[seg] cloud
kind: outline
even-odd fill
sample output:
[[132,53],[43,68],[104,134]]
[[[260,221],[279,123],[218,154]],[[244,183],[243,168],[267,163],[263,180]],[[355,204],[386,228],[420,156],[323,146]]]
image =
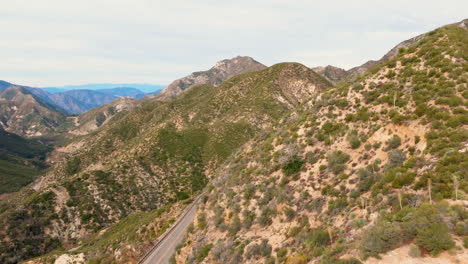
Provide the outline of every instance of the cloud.
[[0,46],[0,65],[1,79],[31,86],[76,84],[90,82],[148,82],[165,84],[190,72],[209,68],[218,60],[239,55],[249,55],[268,65],[284,61],[297,61],[310,66],[330,64],[348,68],[380,57],[398,42],[438,26],[463,19],[468,6],[466,1],[453,0],[441,1],[364,0],[360,1],[252,0],[225,1],[213,0],[188,1],[176,0],[169,1],[153,0],[84,0],[78,1],[56,0],[30,1],[17,0],[4,2],[0,11],[0,33],[3,37]]

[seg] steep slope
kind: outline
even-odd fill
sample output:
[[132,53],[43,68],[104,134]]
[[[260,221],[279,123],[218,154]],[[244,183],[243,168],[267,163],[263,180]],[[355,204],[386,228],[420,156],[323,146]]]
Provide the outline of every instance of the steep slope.
[[39,142],[26,139],[12,133],[7,132],[0,128],[0,194],[17,191],[22,187],[28,184],[34,180],[35,176],[39,175],[41,170],[47,167],[45,160],[46,154],[51,150],[50,146],[45,145]]
[[[426,34],[408,48],[401,49],[395,57],[375,67],[354,82],[346,83],[322,93],[318,100],[305,105],[299,117],[287,119],[278,126],[283,127],[258,137],[235,154],[220,168],[198,212],[193,226],[184,244],[180,246],[174,262],[187,263],[362,263],[468,263],[468,176],[468,130],[468,62],[468,29],[463,23],[447,26]],[[381,255],[384,260],[376,260]]]
[[115,100],[108,104],[95,108],[80,115],[76,117],[69,117],[69,119],[73,120],[73,125],[70,126],[69,131],[71,134],[78,135],[85,135],[95,130],[109,122],[113,117],[120,113],[120,115],[140,105],[143,102],[130,98],[125,97]]
[[[174,215],[180,211],[180,202],[191,197],[202,189],[219,165],[238,148],[262,130],[274,126],[279,119],[316,96],[321,91],[330,88],[330,84],[316,73],[300,64],[286,63],[273,66],[258,72],[248,73],[234,77],[216,87],[208,85],[195,86],[170,101],[150,101],[116,118],[88,136],[76,139],[68,148],[70,154],[44,177],[36,188],[39,192],[25,189],[0,206],[4,212],[0,215],[0,262],[8,263],[43,254],[61,246],[68,248],[76,246],[78,241],[82,241],[84,246],[77,251],[86,253],[86,258],[107,258],[111,261],[121,261],[138,257],[142,249],[138,245],[155,237],[167,226],[166,221],[155,217],[162,214]],[[118,233],[119,241],[107,240],[107,232],[96,235],[97,231],[116,223],[127,231],[135,218],[141,217],[139,223],[150,228],[132,227],[132,233]],[[80,240],[91,235],[97,236],[90,243]],[[126,250],[130,255],[118,253]],[[113,233],[109,237],[116,238],[117,234]]]
[[28,90],[25,88],[17,86],[11,86],[0,92],[0,125],[4,130],[28,137],[35,136],[40,136],[53,133],[56,128],[65,120],[65,114],[61,112],[61,109],[56,106],[49,103],[34,95]]
[[189,88],[197,85],[206,84],[216,86],[220,84],[224,81],[232,77],[240,74],[262,70],[267,67],[249,57],[238,56],[231,59],[226,59],[218,62],[209,70],[205,71],[195,72],[185,77],[172,82],[169,86],[162,90],[158,97],[162,99],[167,99],[175,97],[183,91]]

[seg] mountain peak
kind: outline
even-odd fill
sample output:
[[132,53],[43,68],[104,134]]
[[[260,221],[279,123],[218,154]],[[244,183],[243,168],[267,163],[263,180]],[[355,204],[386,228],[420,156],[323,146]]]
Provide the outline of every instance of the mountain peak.
[[346,70],[345,70],[341,68],[330,65],[326,65],[328,66],[321,66],[313,68],[311,69],[313,70],[320,75],[332,83],[336,83],[343,79],[347,74]]
[[158,98],[165,99],[173,98],[185,90],[194,86],[203,84],[207,84],[215,86],[232,77],[240,74],[262,70],[266,68],[266,66],[254,60],[253,58],[245,56],[236,56],[236,57],[219,61],[210,69],[206,71],[193,72],[192,74],[174,81],[162,91]]

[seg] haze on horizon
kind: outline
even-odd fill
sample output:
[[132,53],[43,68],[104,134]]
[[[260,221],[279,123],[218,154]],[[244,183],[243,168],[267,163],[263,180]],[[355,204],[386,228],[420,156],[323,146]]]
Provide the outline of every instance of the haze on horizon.
[[217,61],[239,55],[250,56],[267,65],[285,61],[296,61],[311,67],[331,64],[339,67],[348,68],[359,65],[371,59],[377,59],[399,42],[443,25],[456,22],[465,18],[468,2],[459,0],[435,1],[383,1],[379,0],[347,1],[330,0],[326,2],[299,0],[284,1],[276,0],[241,0],[231,4],[226,1],[204,0],[200,1],[100,0],[67,1],[59,0],[29,1],[4,1],[0,13],[0,32],[4,38],[0,43],[1,71],[0,79],[19,84],[33,86],[58,86],[89,83],[142,83],[167,84],[173,80],[198,70],[208,69]]

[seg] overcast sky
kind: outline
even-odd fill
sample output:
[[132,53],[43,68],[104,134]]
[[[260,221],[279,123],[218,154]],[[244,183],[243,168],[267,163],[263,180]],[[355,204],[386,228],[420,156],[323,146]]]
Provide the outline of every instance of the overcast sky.
[[34,86],[54,86],[100,82],[121,83],[142,83],[165,84],[194,71],[208,69],[217,61],[239,55],[248,55],[267,65],[288,61],[300,62],[310,67],[329,64],[345,68],[359,65],[370,59],[377,59],[399,42],[442,25],[463,20],[468,14],[468,0],[385,0],[340,1],[332,0],[321,1],[311,0],[192,0],[188,1],[172,0],[15,0],[0,0],[0,79],[19,84]]

